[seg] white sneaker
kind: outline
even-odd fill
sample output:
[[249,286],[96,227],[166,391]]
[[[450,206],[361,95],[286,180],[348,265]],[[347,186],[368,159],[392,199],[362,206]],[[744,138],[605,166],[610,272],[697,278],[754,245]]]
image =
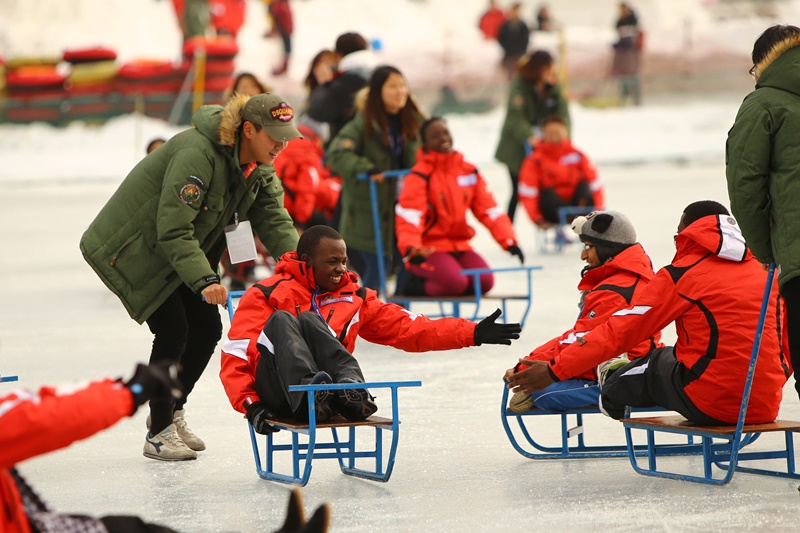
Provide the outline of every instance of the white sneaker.
[[149,432],[147,433],[143,453],[144,456],[158,460],[169,461],[192,460],[197,458],[197,454],[186,445],[178,434],[175,424],[171,424],[160,433],[154,436]]
[[611,373],[627,365],[631,362],[626,353],[624,353],[601,364],[597,368],[598,382],[601,389]]
[[178,434],[183,441],[191,450],[198,451],[202,451],[206,449],[204,441],[200,438],[189,428],[187,423],[184,418],[185,410],[181,409],[182,410],[175,411],[173,417],[173,422],[177,429]]
[[[195,451],[204,451],[206,448],[204,441],[200,438],[189,428],[187,423],[185,420],[185,409],[181,409],[173,413],[173,423],[176,427],[180,437],[189,448]],[[149,414],[146,420],[146,426],[149,431],[151,425],[151,417]]]

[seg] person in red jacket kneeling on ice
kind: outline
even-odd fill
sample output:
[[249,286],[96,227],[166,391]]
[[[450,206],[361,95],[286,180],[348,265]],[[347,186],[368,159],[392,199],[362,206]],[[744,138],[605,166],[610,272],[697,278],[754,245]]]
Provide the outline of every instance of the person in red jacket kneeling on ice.
[[[520,324],[495,324],[500,310],[478,323],[458,318],[431,319],[410,312],[397,305],[381,302],[375,291],[358,285],[356,275],[347,271],[347,247],[340,234],[328,226],[312,226],[301,235],[296,252],[285,253],[277,264],[276,274],[257,283],[242,296],[222,350],[220,377],[233,409],[245,414],[256,432],[264,434],[275,431],[267,420],[286,417],[304,421],[309,416],[306,392],[288,392],[288,386],[297,384],[364,383],[364,377],[358,362],[352,355],[357,335],[371,342],[414,352],[445,350],[484,344],[510,344],[512,339],[519,339]],[[319,422],[330,419],[335,410],[351,421],[365,419],[378,409],[365,388],[333,391],[318,391],[315,397],[316,417]]]

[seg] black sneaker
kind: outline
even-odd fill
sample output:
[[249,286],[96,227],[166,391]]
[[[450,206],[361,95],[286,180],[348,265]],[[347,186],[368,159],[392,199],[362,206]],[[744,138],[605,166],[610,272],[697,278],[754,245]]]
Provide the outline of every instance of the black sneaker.
[[[369,393],[367,389],[344,389],[335,391],[334,408],[348,420],[364,420],[377,411],[377,405],[373,402],[373,398]],[[351,378],[342,378],[339,383],[360,383]]]
[[[328,420],[332,417],[333,413],[332,401],[334,396],[333,391],[329,390],[320,390],[315,392],[315,404],[316,418],[317,422],[324,422]],[[334,383],[331,377],[326,371],[320,371],[311,379],[310,385],[327,384]]]

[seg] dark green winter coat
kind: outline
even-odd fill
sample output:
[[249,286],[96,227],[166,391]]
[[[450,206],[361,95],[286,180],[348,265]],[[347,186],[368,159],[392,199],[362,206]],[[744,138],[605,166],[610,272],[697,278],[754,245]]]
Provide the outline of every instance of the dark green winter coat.
[[[327,156],[327,162],[334,173],[342,176],[341,206],[342,210],[339,231],[349,246],[366,252],[377,253],[370,204],[369,183],[365,180],[359,180],[355,177],[371,170],[382,171],[411,168],[415,163],[419,142],[417,138],[405,141],[399,165],[393,163],[390,148],[382,143],[379,125],[374,121],[370,138],[366,138],[366,123],[363,111],[359,111],[353,119],[343,127],[331,143]],[[387,179],[380,183],[376,183],[377,187],[380,220],[384,255],[391,256],[394,239],[394,211],[397,194],[397,179]]]
[[283,208],[283,190],[272,166],[259,165],[246,180],[239,164],[239,111],[245,100],[233,99],[225,106],[202,106],[193,115],[194,128],[178,134],[142,160],[129,174],[83,235],[79,245],[84,257],[103,281],[121,300],[132,318],[142,324],[182,282],[197,293],[210,284],[219,281],[217,266],[226,245],[223,228],[234,221],[234,211],[238,212],[239,221],[250,220],[254,230],[275,258],[296,248],[298,236],[288,212]]
[[744,99],[728,136],[726,147],[726,174],[732,212],[740,225],[746,241],[753,254],[763,263],[775,261],[780,268],[780,286],[800,274],[800,36],[778,43],[761,63],[756,66],[757,88]]
[[546,87],[544,97],[537,91],[533,84],[516,77],[510,85],[506,116],[501,133],[500,141],[495,154],[495,158],[508,166],[509,170],[518,175],[525,156],[525,143],[534,132],[534,128],[541,128],[546,118],[551,115],[559,115],[565,122],[569,130],[570,123],[568,104],[562,93],[559,85],[550,85]]

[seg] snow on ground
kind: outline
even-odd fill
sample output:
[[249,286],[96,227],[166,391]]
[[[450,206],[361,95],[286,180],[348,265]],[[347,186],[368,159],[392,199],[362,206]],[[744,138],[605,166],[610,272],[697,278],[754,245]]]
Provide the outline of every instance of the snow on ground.
[[[636,476],[626,459],[532,462],[513,452],[499,421],[501,375],[518,357],[572,325],[577,311],[577,283],[581,265],[575,245],[559,255],[541,255],[535,245],[535,229],[521,210],[515,223],[528,263],[545,267],[535,275],[535,304],[521,339],[510,348],[490,346],[443,353],[409,354],[360,342],[356,353],[369,380],[422,379],[423,388],[400,391],[401,437],[393,478],[385,485],[342,476],[332,461],[317,461],[304,497],[309,510],[325,500],[333,505],[332,531],[555,531],[573,528],[589,531],[720,531],[733,529],[795,531],[799,520],[797,482],[737,474],[729,486],[717,488]],[[20,386],[31,387],[106,376],[129,375],[135,363],[148,357],[151,339],[148,329],[136,325],[83,261],[77,246],[81,234],[155,135],[168,136],[179,130],[152,119],[119,116],[102,126],[0,126],[0,272],[4,272],[6,305],[0,308],[0,373],[20,375]],[[139,514],[182,531],[271,531],[281,523],[288,493],[285,487],[257,479],[244,422],[229,406],[218,378],[219,359],[216,355],[188,402],[188,420],[209,446],[195,463],[167,464],[143,459],[144,412],[80,444],[24,463],[21,470],[54,508],[70,512]],[[668,263],[674,251],[672,238],[683,206],[697,199],[727,200],[724,176],[724,142],[743,94],[733,95],[690,95],[682,105],[647,105],[640,109],[592,109],[572,105],[575,144],[595,160],[607,189],[608,206],[627,213],[657,267]],[[421,84],[426,73],[416,67],[445,25],[455,28],[459,61],[467,71],[493,53],[474,33],[474,22],[485,1],[306,0],[293,2],[298,21],[297,58],[286,87],[303,77],[306,59],[342,31],[356,29],[383,40],[384,53]],[[165,52],[179,37],[165,21],[172,15],[169,1],[75,0],[67,4],[51,1],[0,0],[0,54],[55,53],[69,45],[115,44],[127,58]],[[483,115],[449,116],[456,148],[481,167],[501,204],[509,198],[507,171],[492,158],[504,112],[499,109]],[[659,43],[689,13],[708,38],[723,44],[750,43],[763,25],[732,35],[730,24],[704,23],[702,2],[651,1],[641,7]],[[557,8],[587,43],[597,43],[612,21],[616,2],[564,0]],[[278,44],[263,40],[263,4],[249,1],[250,15],[242,37],[244,66],[266,73]],[[474,243],[496,267],[515,264],[481,227]],[[623,432],[617,423],[595,416],[588,431],[600,442],[621,442]],[[799,419],[800,405],[790,384],[786,389],[781,418]],[[517,291],[517,279],[498,279],[498,291]],[[556,436],[557,426],[543,422],[543,434]],[[671,462],[698,466],[692,459],[676,458]],[[793,9],[798,2],[783,2],[781,9]],[[377,398],[384,415],[386,396]],[[664,340],[675,340],[669,327]]]

